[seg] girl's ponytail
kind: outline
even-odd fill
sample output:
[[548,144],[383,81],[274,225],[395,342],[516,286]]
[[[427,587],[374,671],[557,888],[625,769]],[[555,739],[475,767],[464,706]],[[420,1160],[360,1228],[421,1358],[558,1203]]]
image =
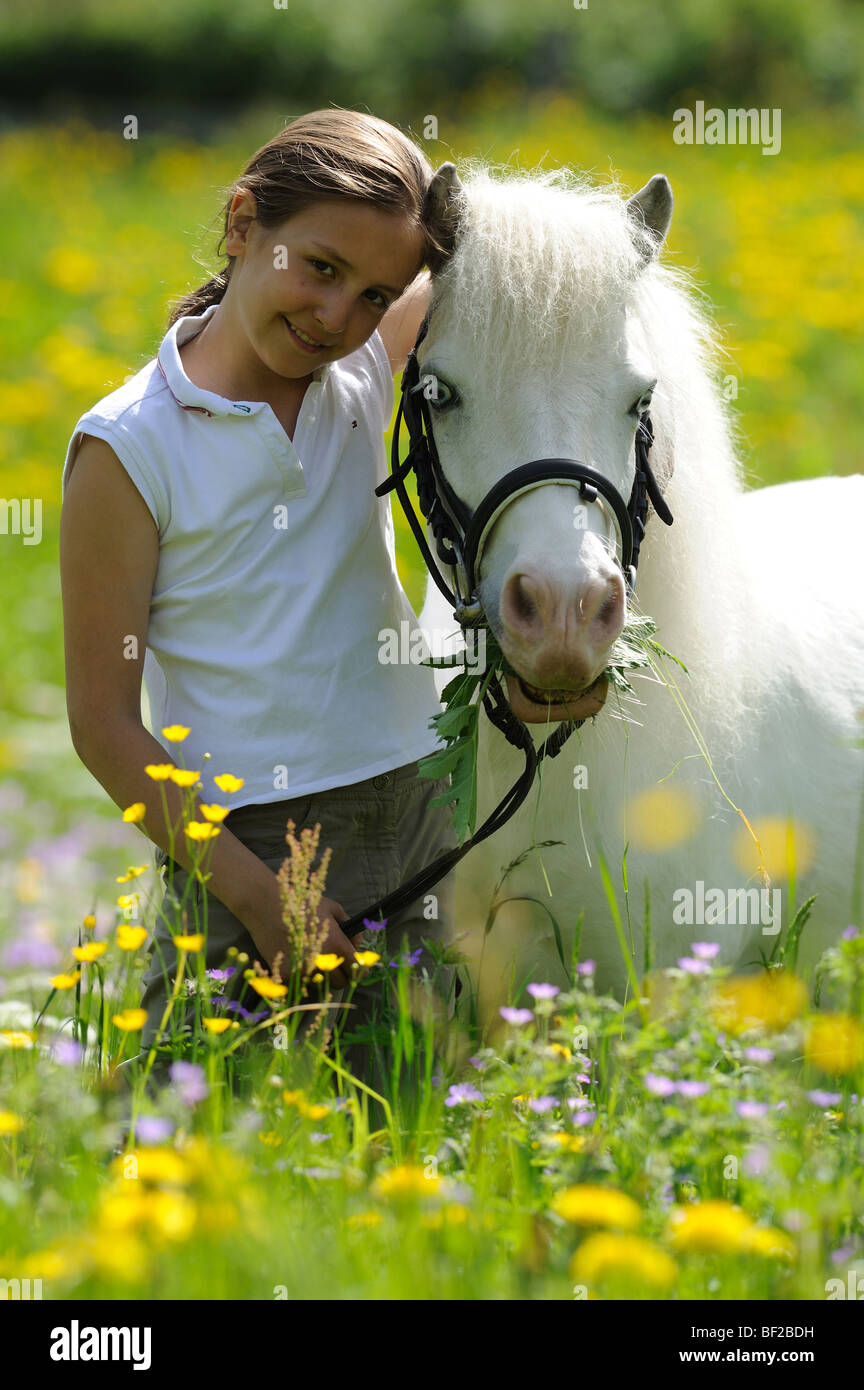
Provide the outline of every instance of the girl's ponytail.
[[[253,155],[244,171],[228,191],[222,211],[223,231],[219,246],[227,237],[230,208],[236,191],[241,188],[253,194],[257,205],[257,219],[263,227],[274,227],[317,202],[345,196],[412,218],[425,232],[424,263],[435,269],[441,257],[441,229],[435,226],[425,195],[434,173],[420,146],[391,124],[366,113],[340,108],[310,112],[289,124]],[[199,315],[226,295],[234,258],[229,256],[226,265],[203,285],[175,301],[170,313],[169,328],[182,316]]]
[[185,295],[173,305],[169,321],[169,328],[180,318],[186,316],[200,316],[211,306],[220,302],[226,292],[230,277],[230,267],[213,276],[204,284],[197,289]]

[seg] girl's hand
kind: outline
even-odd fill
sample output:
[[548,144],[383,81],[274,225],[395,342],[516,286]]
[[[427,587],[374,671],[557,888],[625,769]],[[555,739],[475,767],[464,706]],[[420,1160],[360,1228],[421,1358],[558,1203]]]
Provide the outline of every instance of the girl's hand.
[[344,935],[339,924],[348,920],[349,915],[338,901],[322,896],[317,911],[319,923],[328,925],[328,933],[324,943],[319,949],[322,954],[334,953],[343,959],[342,965],[328,974],[333,989],[344,989],[357,974],[356,970],[352,971],[352,963],[356,961],[356,951],[351,939]]
[[[278,881],[275,873],[250,854],[255,881],[255,891],[251,901],[241,910],[235,912],[251,935],[260,953],[271,968],[280,952],[282,956],[281,965],[286,978],[298,963],[290,959],[287,932],[283,921]],[[352,965],[356,959],[356,951],[350,939],[341,931],[339,923],[348,920],[348,914],[339,902],[322,896],[316,912],[319,924],[327,926],[327,934],[319,949],[322,954],[333,953],[342,958],[342,966],[328,974],[332,989],[343,989],[352,979]]]

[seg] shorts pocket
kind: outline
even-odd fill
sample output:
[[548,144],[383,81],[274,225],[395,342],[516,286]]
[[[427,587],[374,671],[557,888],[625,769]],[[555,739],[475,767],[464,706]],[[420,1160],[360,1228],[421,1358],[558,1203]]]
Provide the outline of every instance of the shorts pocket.
[[271,808],[268,816],[265,807],[251,808],[258,811],[257,818],[238,819],[233,824],[227,821],[225,826],[248,848],[260,858],[274,858],[280,855],[287,859],[289,852],[286,836],[288,819],[294,821],[293,832],[296,837],[314,818],[313,814],[315,799],[314,793],[308,796],[297,798],[289,802],[279,803],[279,809]]

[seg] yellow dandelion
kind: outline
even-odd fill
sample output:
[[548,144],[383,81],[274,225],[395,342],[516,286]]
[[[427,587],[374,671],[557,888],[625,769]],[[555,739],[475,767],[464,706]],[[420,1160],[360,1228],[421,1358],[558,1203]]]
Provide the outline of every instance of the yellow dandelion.
[[433,1173],[428,1174],[422,1166],[407,1163],[397,1165],[377,1177],[372,1184],[372,1191],[378,1195],[398,1198],[422,1196],[437,1193],[440,1186],[440,1179]]
[[559,1056],[566,1061],[571,1060],[571,1051],[569,1047],[558,1043],[553,1042],[548,1045],[545,1050],[546,1054],[554,1057]]
[[207,841],[216,837],[221,831],[220,827],[208,822],[190,821],[184,828],[187,836],[191,839],[197,841]]
[[[785,880],[791,877],[801,877],[811,868],[816,859],[817,843],[815,831],[803,822],[777,817],[761,817],[751,822],[763,852],[765,870],[771,879]],[[736,832],[733,844],[733,857],[740,871],[748,876],[758,872],[760,867],[758,849],[747,829],[742,825]]]
[[143,865],[141,866],[130,866],[125,874],[116,877],[115,882],[122,883],[130,881],[146,872],[150,865]]
[[191,934],[179,934],[173,937],[174,943],[178,950],[194,953],[199,951],[203,948],[205,941],[205,937],[203,933],[193,933]]
[[768,1257],[792,1261],[796,1255],[796,1245],[789,1235],[782,1231],[772,1227],[765,1227],[753,1226],[747,1233],[745,1237],[745,1246],[748,1251]]
[[423,1213],[420,1217],[420,1224],[427,1229],[439,1231],[442,1227],[464,1225],[468,1222],[468,1211],[463,1205],[456,1203],[449,1203],[437,1211]]
[[259,1141],[271,1147],[277,1147],[281,1145],[283,1141],[283,1137],[273,1130],[268,1132],[259,1132],[257,1136]]
[[189,728],[178,724],[174,724],[161,730],[163,736],[170,742],[183,742],[190,732]]
[[651,1242],[637,1236],[599,1233],[588,1237],[572,1257],[569,1268],[570,1276],[575,1282],[596,1283],[608,1277],[619,1275],[638,1283],[665,1290],[674,1284],[677,1276],[677,1264],[667,1253]]
[[33,1048],[37,1036],[35,1032],[9,1029],[1,1029],[0,1034],[0,1045],[6,1046],[12,1049],[29,1050]]
[[261,997],[272,1000],[283,998],[287,993],[287,986],[264,976],[250,978],[249,984]]
[[13,1112],[0,1110],[0,1136],[7,1137],[11,1137],[21,1132],[24,1126],[22,1118]]
[[[138,1148],[117,1156],[109,1167],[114,1176],[127,1180],[135,1179],[141,1182],[159,1184],[183,1185],[190,1179],[190,1171],[185,1157],[173,1149],[153,1146]],[[136,1189],[132,1188],[130,1193],[135,1193]]]
[[695,794],[687,788],[663,784],[646,789],[628,800],[625,812],[625,830],[633,848],[646,852],[661,852],[679,845],[691,838],[699,830],[703,817],[703,810]]
[[566,1131],[558,1131],[548,1135],[547,1139],[551,1144],[556,1145],[563,1151],[577,1153],[584,1149],[586,1142],[585,1136],[567,1133]]
[[374,1211],[367,1211],[352,1214],[345,1219],[344,1223],[347,1228],[364,1230],[378,1226],[383,1219],[381,1213]]
[[752,1028],[762,1028],[772,1031],[781,1031],[803,1012],[807,1002],[807,989],[801,980],[785,971],[763,971],[754,975],[728,978],[716,987],[712,1000],[712,1011],[719,1026],[734,1035]]
[[355,953],[357,962],[362,967],[368,967],[373,965],[381,959],[380,954],[371,950],[360,950]]
[[172,767],[169,777],[176,785],[186,788],[194,786],[200,779],[200,770],[192,770]]
[[639,1225],[641,1218],[640,1208],[634,1200],[622,1192],[598,1185],[585,1184],[568,1188],[557,1194],[551,1205],[554,1212],[569,1222],[584,1226],[605,1226],[624,1229],[633,1229]]
[[344,962],[344,958],[339,956],[334,953],[317,954],[314,960],[314,964],[318,970],[325,972],[331,972],[335,970]]
[[72,949],[72,955],[78,961],[84,963],[91,963],[99,959],[108,950],[108,943],[93,941]]
[[123,821],[127,823],[137,823],[141,821],[146,813],[146,804],[142,802],[136,802],[125,809],[122,814]]
[[117,905],[123,910],[134,909],[138,907],[140,899],[138,894],[120,895],[116,900]]
[[282,1098],[285,1103],[289,1105],[296,1105],[303,1097],[303,1091],[299,1089],[295,1090],[286,1090],[282,1091]]
[[163,781],[168,780],[175,769],[174,765],[169,763],[161,764],[149,764],[145,766],[145,772],[153,781]]
[[300,1113],[306,1118],[313,1120],[320,1120],[326,1117],[329,1113],[327,1105],[320,1103],[307,1104],[303,1099],[297,1101],[297,1107]]
[[182,1240],[191,1235],[195,1227],[197,1216],[196,1204],[186,1193],[174,1191],[158,1190],[147,1194],[147,1229],[166,1240]]
[[228,808],[214,803],[209,805],[201,804],[199,807],[200,813],[204,816],[205,820],[213,822],[222,822],[229,812]]
[[147,1014],[145,1010],[140,1008],[129,1008],[113,1016],[112,1021],[121,1031],[128,1032],[137,1031],[144,1027],[147,1020]]
[[139,948],[147,938],[147,928],[141,925],[131,924],[121,924],[117,926],[116,943],[121,950],[134,950]]
[[323,982],[324,976],[319,972],[315,972],[311,977],[312,983],[319,984]]
[[221,1017],[206,1017],[202,1019],[203,1024],[207,1031],[214,1035],[219,1035],[227,1031],[231,1026],[231,1020]]
[[846,1075],[856,1072],[864,1059],[864,1028],[858,1018],[848,1014],[830,1013],[812,1018],[807,1025],[804,1050],[806,1060],[824,1072],[834,1075]]
[[227,794],[235,792],[239,790],[243,787],[245,779],[236,777],[229,773],[226,773],[213,776],[213,781],[219,790]]
[[78,971],[70,973],[61,973],[53,977],[50,981],[52,988],[59,990],[71,989],[77,984],[81,977],[81,972]]
[[753,1224],[749,1216],[738,1207],[724,1200],[709,1200],[674,1209],[669,1218],[668,1232],[675,1249],[684,1252],[715,1253],[733,1253],[746,1249]]
[[83,918],[82,923],[83,928],[87,930],[93,930],[96,926],[97,920],[94,914],[89,914]]

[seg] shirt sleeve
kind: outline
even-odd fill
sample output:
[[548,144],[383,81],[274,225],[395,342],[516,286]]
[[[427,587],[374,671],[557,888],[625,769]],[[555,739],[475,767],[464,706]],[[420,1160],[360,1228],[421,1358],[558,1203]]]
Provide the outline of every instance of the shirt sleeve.
[[68,447],[61,483],[61,498],[64,494],[83,435],[93,435],[109,444],[147,506],[162,538],[170,520],[170,502],[164,487],[136,442],[119,421],[106,419],[96,414],[84,414],[77,423]]

